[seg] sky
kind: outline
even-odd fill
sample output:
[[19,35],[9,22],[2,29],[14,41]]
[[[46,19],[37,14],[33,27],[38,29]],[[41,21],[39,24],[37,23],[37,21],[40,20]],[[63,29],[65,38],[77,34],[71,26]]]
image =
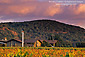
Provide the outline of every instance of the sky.
[[85,0],[0,0],[0,22],[17,22],[30,21],[34,20],[47,19],[55,20],[61,22],[68,24],[79,26],[83,28],[85,28]]

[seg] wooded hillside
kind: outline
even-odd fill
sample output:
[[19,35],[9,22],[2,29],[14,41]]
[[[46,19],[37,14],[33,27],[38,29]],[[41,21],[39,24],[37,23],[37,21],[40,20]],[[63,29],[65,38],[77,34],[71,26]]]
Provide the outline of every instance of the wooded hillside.
[[4,23],[0,23],[0,40],[5,38],[6,36],[7,39],[18,38],[16,39],[21,39],[21,33],[22,27],[24,29],[25,33],[25,37],[26,39],[29,38],[46,39],[54,39],[52,38],[57,39],[59,39],[57,40],[62,39],[63,41],[74,42],[80,42],[85,41],[85,29],[84,29],[80,27],[66,24],[62,23],[52,20],[33,20],[35,21],[31,21],[19,22],[14,22]]

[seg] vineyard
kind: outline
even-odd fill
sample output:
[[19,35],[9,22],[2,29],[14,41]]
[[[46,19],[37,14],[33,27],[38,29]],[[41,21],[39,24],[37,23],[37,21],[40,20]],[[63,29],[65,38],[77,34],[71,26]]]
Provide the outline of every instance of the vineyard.
[[69,47],[71,48],[59,47],[23,47],[25,48],[17,47],[1,47],[0,50],[0,57],[85,57],[85,48],[77,48]]

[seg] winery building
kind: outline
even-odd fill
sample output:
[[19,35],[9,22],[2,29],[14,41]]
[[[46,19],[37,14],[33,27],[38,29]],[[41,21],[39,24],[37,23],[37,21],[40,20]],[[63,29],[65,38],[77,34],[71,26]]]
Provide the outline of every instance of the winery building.
[[[55,42],[56,44],[57,40],[45,40],[33,39],[25,39],[24,42],[24,47],[41,47],[41,46],[43,42],[44,41],[45,41],[52,45],[53,46],[55,46]],[[17,39],[12,39],[8,40],[4,39],[6,40],[0,40],[0,47],[21,47],[22,45],[22,41]]]

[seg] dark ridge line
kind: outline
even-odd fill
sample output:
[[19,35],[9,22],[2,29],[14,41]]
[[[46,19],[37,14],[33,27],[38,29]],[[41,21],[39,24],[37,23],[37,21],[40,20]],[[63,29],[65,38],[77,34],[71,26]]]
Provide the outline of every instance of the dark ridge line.
[[6,22],[2,23],[4,22],[0,23],[1,24],[7,24],[11,23],[9,24],[18,23],[23,23],[36,22],[36,21],[39,22],[46,21],[57,22],[57,23],[70,26],[80,28],[85,30],[85,29],[79,26],[67,24],[65,23],[54,20],[46,19],[42,19],[40,20],[35,20],[29,21],[17,22]]

